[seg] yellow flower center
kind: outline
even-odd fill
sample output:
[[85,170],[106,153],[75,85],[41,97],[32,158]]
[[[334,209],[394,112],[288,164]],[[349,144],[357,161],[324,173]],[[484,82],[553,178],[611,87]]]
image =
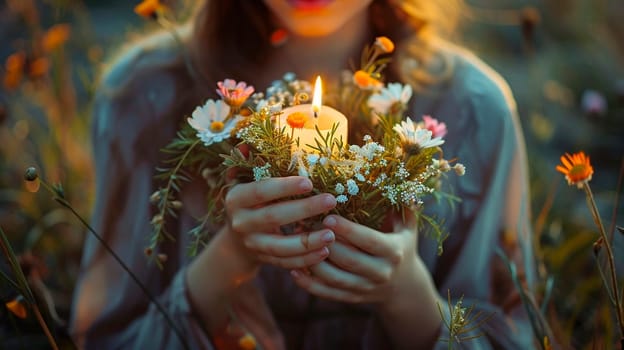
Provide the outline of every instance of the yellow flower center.
[[213,132],[221,132],[224,128],[224,123],[220,121],[212,121],[210,125],[210,130]]

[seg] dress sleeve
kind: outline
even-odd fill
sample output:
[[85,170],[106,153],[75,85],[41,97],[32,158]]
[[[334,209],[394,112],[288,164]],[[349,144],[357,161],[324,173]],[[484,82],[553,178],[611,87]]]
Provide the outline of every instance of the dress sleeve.
[[[96,190],[91,222],[93,228],[131,270],[165,310],[169,320],[164,317],[133,280],[90,233],[86,233],[80,272],[75,289],[71,319],[71,333],[80,349],[182,349],[181,337],[190,348],[212,349],[212,345],[198,318],[194,315],[190,306],[185,283],[185,267],[187,263],[186,246],[184,237],[162,247],[169,258],[162,271],[143,254],[151,232],[150,220],[153,214],[149,198],[155,187],[154,177],[160,150],[173,136],[174,121],[166,120],[164,112],[173,99],[174,81],[165,75],[146,74],[144,80],[126,81],[130,72],[136,77],[136,70],[142,70],[136,59],[130,58],[111,71],[98,90],[93,106],[92,135],[96,177]],[[171,323],[179,329],[180,335],[174,332]],[[181,215],[179,226],[184,226],[184,219]]]
[[[460,342],[463,349],[533,349],[533,335],[530,322],[511,278],[511,274],[501,258],[501,254],[515,263],[524,287],[532,285],[533,271],[527,167],[524,144],[513,98],[507,85],[493,73],[471,67],[472,71],[461,76],[461,94],[455,97],[454,107],[445,109],[449,133],[445,138],[445,157],[455,157],[466,166],[466,175],[462,177],[450,176],[447,190],[460,198],[459,204],[443,206],[436,214],[445,218],[450,235],[444,244],[444,251],[441,256],[435,258],[435,247],[431,247],[431,240],[423,239],[420,252],[431,271],[442,300],[446,300],[450,291],[452,306],[462,297],[465,309],[474,306],[472,316],[478,312],[491,317],[473,331],[453,338],[454,343]],[[446,341],[453,335],[444,324],[439,338]],[[450,319],[449,306],[444,303],[441,308],[447,323]],[[437,345],[440,349],[447,348],[448,344],[441,340]],[[482,335],[474,339],[465,339],[478,334]]]

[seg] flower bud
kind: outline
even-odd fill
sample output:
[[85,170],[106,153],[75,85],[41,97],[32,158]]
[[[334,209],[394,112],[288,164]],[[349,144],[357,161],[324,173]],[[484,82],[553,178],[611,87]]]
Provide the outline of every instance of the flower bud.
[[34,181],[38,179],[38,173],[36,168],[34,167],[29,167],[26,171],[24,177],[26,181]]
[[462,176],[465,175],[465,166],[463,164],[459,163],[457,163],[454,167],[454,169],[456,173],[458,176]]
[[160,200],[161,196],[161,191],[160,189],[154,192],[150,195],[150,203],[155,204],[153,203],[157,203]]
[[593,245],[593,249],[594,255],[598,256],[598,254],[599,254],[603,244],[603,240],[601,236],[599,239],[595,241]]

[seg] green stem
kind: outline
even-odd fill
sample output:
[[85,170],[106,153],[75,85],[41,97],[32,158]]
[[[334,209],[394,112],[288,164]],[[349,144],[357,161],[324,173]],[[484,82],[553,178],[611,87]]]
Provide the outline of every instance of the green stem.
[[182,344],[184,349],[191,350],[181,330],[176,325],[162,305],[160,304],[147,288],[115,252],[105,241],[76,211],[70,203],[59,195],[55,189],[44,181],[42,179],[41,182],[47,190],[48,190],[54,195],[54,199],[60,204],[72,212],[72,213],[91,233],[100,243],[105,249],[128,274],[141,290],[155,306],[157,309],[163,316]]
[[610,280],[616,311],[616,315],[620,330],[620,335],[624,337],[624,325],[622,305],[620,301],[617,277],[615,269],[614,256],[611,246],[611,242],[610,242],[603,225],[590,187],[588,181],[583,181],[583,188],[586,194],[587,202],[594,220],[594,221],[598,228],[604,244],[610,269]]
[[32,307],[36,317],[46,336],[53,350],[57,350],[59,349],[47,325],[42,316],[36,303],[32,303]]
[[7,280],[12,284],[17,287],[24,296],[32,308],[39,323],[53,350],[58,350],[57,344],[40,312],[35,298],[29,286],[26,278],[8,241],[8,239],[0,227],[0,247],[10,264],[14,274],[17,278],[17,282],[14,282],[7,277]]
[[[182,166],[184,162],[190,153],[201,141],[200,139],[196,139],[188,148],[180,159],[176,166],[169,177],[167,184],[161,195],[163,199],[162,200],[163,205],[162,206],[159,213],[160,217],[164,219],[168,208],[169,200],[169,194],[176,178],[175,174],[176,175]],[[165,225],[162,223],[156,231],[156,238],[155,238],[151,248],[155,249],[158,242],[162,241],[161,235],[165,232],[163,229]]]

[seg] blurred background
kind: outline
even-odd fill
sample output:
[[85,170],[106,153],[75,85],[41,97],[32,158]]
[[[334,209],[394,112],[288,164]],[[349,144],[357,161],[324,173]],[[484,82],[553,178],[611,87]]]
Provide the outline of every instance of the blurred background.
[[[540,278],[535,295],[554,334],[553,342],[565,348],[592,349],[619,348],[614,341],[617,331],[612,311],[597,270],[591,247],[598,236],[582,191],[567,186],[562,175],[554,171],[561,155],[583,150],[590,156],[595,172],[591,183],[607,232],[615,232],[615,253],[619,272],[624,270],[624,241],[613,225],[624,226],[624,215],[621,186],[624,155],[624,0],[469,0],[471,14],[464,24],[461,42],[479,55],[508,81],[516,98],[527,144],[531,178],[532,212]],[[155,24],[138,17],[132,10],[139,0],[2,0],[0,6],[0,54],[2,85],[0,89],[0,228],[5,233],[52,325],[52,332],[61,340],[66,339],[65,330],[85,229],[45,191],[30,193],[23,178],[26,167],[37,166],[40,176],[53,183],[62,183],[66,197],[87,219],[94,191],[89,138],[89,111],[96,73],[107,57],[128,38]],[[46,348],[47,341],[36,321],[30,318],[21,319],[8,311],[4,304],[16,299],[18,292],[8,282],[0,284],[0,348]],[[5,256],[0,258],[0,271],[11,276]]]

